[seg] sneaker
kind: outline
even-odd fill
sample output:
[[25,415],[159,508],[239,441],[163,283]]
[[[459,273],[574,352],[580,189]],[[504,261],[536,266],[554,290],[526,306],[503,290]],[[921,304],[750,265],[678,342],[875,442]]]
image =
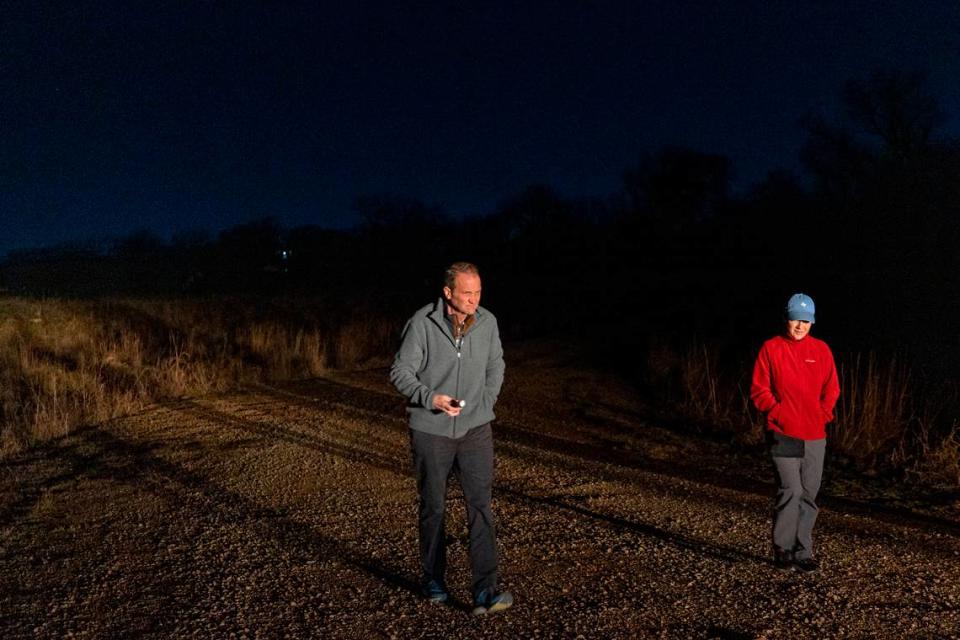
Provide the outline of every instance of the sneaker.
[[474,604],[473,615],[484,615],[494,613],[505,610],[511,607],[513,603],[513,599],[512,595],[508,590],[499,594],[495,595],[488,593],[481,599],[475,600]]
[[793,569],[794,558],[793,557],[793,551],[781,551],[778,549],[773,549],[773,567],[780,571],[789,571]]
[[810,557],[811,558],[796,559],[794,562],[794,569],[803,573],[814,573],[820,570],[819,564],[814,558]]
[[445,585],[435,580],[431,580],[426,583],[422,590],[424,597],[431,602],[438,603],[442,603],[446,602],[449,596]]
[[795,561],[793,551],[783,551],[779,549],[774,549],[773,560],[773,564],[776,569],[782,571],[788,571],[793,570]]

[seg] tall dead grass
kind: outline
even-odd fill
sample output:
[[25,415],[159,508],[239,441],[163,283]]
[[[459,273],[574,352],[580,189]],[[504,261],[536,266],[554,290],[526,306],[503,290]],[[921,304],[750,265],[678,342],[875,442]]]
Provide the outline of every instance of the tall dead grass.
[[926,484],[953,488],[960,487],[960,421],[956,416],[960,406],[960,388],[940,383],[935,389],[929,389],[922,394],[923,400],[913,417],[911,429],[901,439],[892,456],[894,465],[903,469],[908,477],[918,478]]
[[362,318],[331,318],[318,307],[286,301],[274,302],[260,300],[92,301],[3,299],[0,303],[0,452],[14,451],[37,442],[67,434],[78,427],[133,413],[160,399],[203,394],[226,389],[244,381],[289,379],[320,376],[331,367],[346,368],[389,357],[398,328],[393,322],[368,315]]
[[660,354],[657,359],[660,363],[671,363],[676,369],[672,372],[661,372],[660,377],[674,378],[678,380],[679,396],[671,400],[682,415],[702,427],[723,432],[730,432],[736,441],[743,444],[757,444],[763,440],[763,422],[751,409],[749,394],[750,379],[749,372],[742,367],[723,367],[718,349],[695,340],[676,358],[664,356],[663,347],[659,347]]
[[[914,383],[910,370],[894,358],[883,360],[876,354],[844,354],[837,359],[842,394],[835,410],[836,419],[828,428],[832,450],[844,456],[863,471],[897,470],[923,482],[960,486],[960,423],[950,415],[960,404],[956,396]],[[749,393],[752,363],[746,360],[723,367],[717,349],[696,341],[679,355],[671,353],[661,345],[648,357],[648,366],[661,368],[648,374],[649,379],[675,381],[659,387],[669,392],[662,398],[693,423],[731,433],[736,440],[748,444],[760,443],[763,437],[764,419],[750,404]]]
[[881,364],[875,354],[856,354],[837,363],[841,386],[841,395],[834,412],[836,417],[831,429],[831,442],[836,449],[863,465],[873,467],[882,462],[882,457],[889,454],[908,431],[913,415],[911,392],[912,385],[910,372],[893,358]]
[[925,428],[921,429],[915,442],[916,450],[913,456],[907,459],[908,463],[906,469],[909,475],[915,476],[928,484],[946,486],[951,488],[960,487],[960,425],[955,421],[947,431],[937,435],[935,430]]

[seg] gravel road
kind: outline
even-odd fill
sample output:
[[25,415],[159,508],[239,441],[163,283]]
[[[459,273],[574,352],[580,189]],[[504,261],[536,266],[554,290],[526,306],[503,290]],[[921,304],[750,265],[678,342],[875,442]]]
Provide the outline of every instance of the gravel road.
[[415,495],[401,401],[388,385],[384,369],[334,374],[330,378],[248,388],[234,393],[166,403],[0,462],[0,638],[935,638],[960,637],[960,518],[956,496],[936,507],[900,503],[862,488],[828,467],[817,540],[823,571],[815,575],[776,572],[768,558],[772,481],[764,456],[658,423],[619,381],[540,351],[508,355],[508,375],[495,426],[497,473],[494,509],[499,521],[502,584],[516,595],[514,609],[488,617],[470,616],[465,523],[459,490],[450,490],[450,604],[433,606],[416,595]]

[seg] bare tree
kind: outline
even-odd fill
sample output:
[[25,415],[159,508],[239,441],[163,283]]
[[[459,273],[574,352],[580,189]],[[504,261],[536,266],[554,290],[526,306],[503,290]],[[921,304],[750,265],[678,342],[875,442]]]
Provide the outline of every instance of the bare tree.
[[850,118],[867,133],[879,137],[887,151],[899,158],[913,157],[928,148],[933,132],[945,120],[945,114],[936,98],[929,94],[923,74],[892,71],[877,71],[866,80],[852,80],[847,83],[843,96]]

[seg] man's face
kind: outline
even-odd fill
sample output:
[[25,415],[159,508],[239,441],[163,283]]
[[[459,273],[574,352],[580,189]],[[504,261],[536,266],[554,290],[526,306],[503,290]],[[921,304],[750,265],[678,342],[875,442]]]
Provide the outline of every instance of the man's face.
[[787,320],[787,336],[795,340],[802,340],[809,333],[811,325],[810,321],[798,320]]
[[470,273],[457,273],[453,289],[444,286],[443,292],[449,306],[458,314],[471,315],[475,313],[481,297],[481,281],[478,275]]

